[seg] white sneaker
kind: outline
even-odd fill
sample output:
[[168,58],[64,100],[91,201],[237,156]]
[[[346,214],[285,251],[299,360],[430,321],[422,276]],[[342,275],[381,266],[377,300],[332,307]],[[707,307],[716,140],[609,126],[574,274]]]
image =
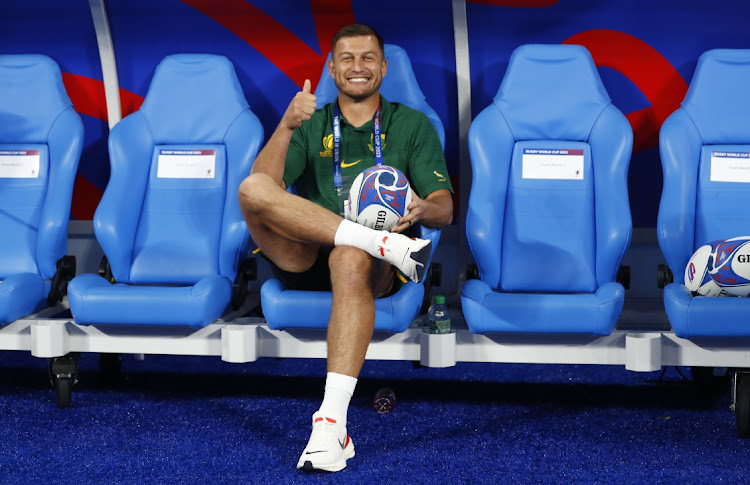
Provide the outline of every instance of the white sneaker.
[[325,417],[319,413],[314,413],[311,437],[298,462],[297,468],[306,472],[317,471],[326,471],[333,472],[343,470],[346,466],[346,460],[355,456],[353,443],[347,432],[344,424],[340,424],[331,418]]
[[422,279],[425,273],[427,264],[431,253],[432,241],[423,239],[414,238],[410,238],[402,234],[385,232],[379,243],[378,250],[382,258],[393,265],[414,282],[419,283]]

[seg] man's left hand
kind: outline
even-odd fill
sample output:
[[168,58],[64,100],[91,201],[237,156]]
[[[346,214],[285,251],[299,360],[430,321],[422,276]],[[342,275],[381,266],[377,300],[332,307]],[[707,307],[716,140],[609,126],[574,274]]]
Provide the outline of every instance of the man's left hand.
[[427,227],[435,228],[444,226],[451,223],[453,207],[451,193],[446,189],[441,189],[429,194],[425,199],[421,199],[413,190],[411,203],[407,206],[408,212],[405,216],[399,218],[398,224],[391,229],[391,232],[396,232],[400,233],[412,226],[420,222]]
[[424,205],[425,204],[424,200],[418,197],[414,191],[412,191],[412,196],[411,203],[407,206],[408,212],[405,216],[398,219],[398,224],[391,229],[391,232],[396,232],[400,233],[417,223],[423,216],[425,208]]

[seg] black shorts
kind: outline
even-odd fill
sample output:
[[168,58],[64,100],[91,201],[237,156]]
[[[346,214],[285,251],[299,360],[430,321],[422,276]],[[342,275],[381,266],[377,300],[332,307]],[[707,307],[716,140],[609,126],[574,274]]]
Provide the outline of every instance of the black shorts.
[[278,279],[288,288],[293,290],[310,291],[331,291],[330,271],[328,264],[328,260],[333,247],[320,247],[317,258],[311,267],[307,270],[303,272],[297,273],[285,271],[280,268],[268,258],[264,257],[270,264],[274,278]]
[[[288,289],[304,291],[331,291],[330,271],[328,263],[329,257],[333,247],[320,247],[318,253],[317,259],[309,269],[303,272],[297,273],[286,271],[280,268],[272,261],[261,252],[257,253],[265,258],[270,264],[273,276],[284,284]],[[386,296],[392,295],[400,289],[407,281],[405,277],[397,270],[391,289]]]

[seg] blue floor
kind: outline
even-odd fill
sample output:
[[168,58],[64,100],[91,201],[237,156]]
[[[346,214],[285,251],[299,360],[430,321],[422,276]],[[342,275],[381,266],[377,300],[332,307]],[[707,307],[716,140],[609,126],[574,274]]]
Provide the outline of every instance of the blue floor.
[[[409,362],[367,361],[349,411],[349,429],[358,455],[338,474],[304,474],[294,468],[309,435],[310,417],[320,403],[325,371],[324,360],[264,358],[249,364],[226,364],[217,357],[149,356],[143,361],[125,355],[119,381],[103,382],[96,354],[81,355],[79,380],[69,409],[57,409],[47,374],[47,361],[22,352],[0,352],[0,483],[13,483],[357,483],[701,483],[748,482],[750,475],[750,441],[737,438],[729,392],[712,394],[696,387],[687,368],[667,368],[665,372],[636,373],[612,366],[500,364],[460,364],[448,369],[423,369]],[[398,399],[392,412],[381,416],[373,410],[372,399],[379,387],[394,387]]]

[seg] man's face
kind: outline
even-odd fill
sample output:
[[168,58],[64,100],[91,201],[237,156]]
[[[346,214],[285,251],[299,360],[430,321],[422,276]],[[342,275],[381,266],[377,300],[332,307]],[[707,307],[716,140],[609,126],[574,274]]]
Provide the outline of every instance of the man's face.
[[363,100],[378,92],[386,71],[387,63],[376,39],[372,36],[358,36],[340,38],[335,47],[328,65],[329,71],[334,80],[339,92],[357,101]]

